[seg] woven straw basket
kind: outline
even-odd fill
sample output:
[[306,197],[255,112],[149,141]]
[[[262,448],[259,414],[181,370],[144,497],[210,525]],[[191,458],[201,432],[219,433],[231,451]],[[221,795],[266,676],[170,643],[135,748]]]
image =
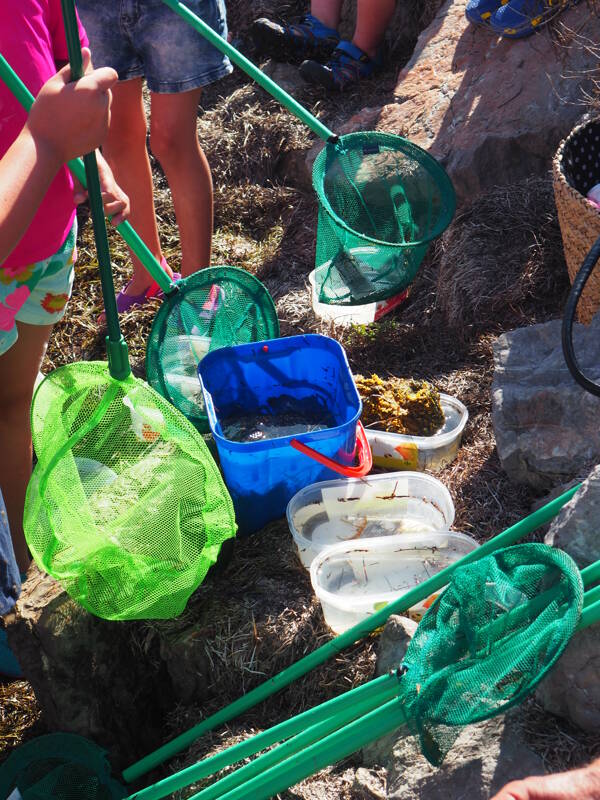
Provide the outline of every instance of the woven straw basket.
[[[587,201],[585,196],[592,186],[600,182],[600,117],[578,126],[561,142],[553,161],[553,185],[568,272],[572,283],[591,247],[600,235],[600,212]],[[600,269],[597,265],[590,277],[577,307],[577,316],[580,322],[588,324],[600,306]]]

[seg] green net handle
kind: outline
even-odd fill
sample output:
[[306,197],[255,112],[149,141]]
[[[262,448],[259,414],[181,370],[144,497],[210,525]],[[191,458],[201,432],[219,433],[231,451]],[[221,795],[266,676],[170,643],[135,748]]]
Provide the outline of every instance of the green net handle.
[[250,77],[325,142],[335,142],[339,138],[333,132],[247,58],[195,14],[183,3],[178,0],[163,0],[163,2],[213,45],[217,49],[228,57]]
[[[151,276],[165,293],[172,292],[176,287],[172,280],[141,238],[128,221],[124,221],[118,225],[116,229],[133,252],[139,259]],[[25,110],[29,111],[34,101],[34,97],[0,52],[0,78],[6,85]],[[67,164],[73,176],[87,189],[87,180],[85,167],[82,159],[73,159]]]
[[[108,333],[106,344],[109,370],[112,377],[118,380],[124,380],[131,372],[128,357],[127,345],[121,333],[112,275],[108,240],[95,152],[84,155],[84,164],[99,265],[101,283]],[[83,74],[82,54],[74,0],[61,0],[62,10],[71,69],[71,80],[79,80]]]

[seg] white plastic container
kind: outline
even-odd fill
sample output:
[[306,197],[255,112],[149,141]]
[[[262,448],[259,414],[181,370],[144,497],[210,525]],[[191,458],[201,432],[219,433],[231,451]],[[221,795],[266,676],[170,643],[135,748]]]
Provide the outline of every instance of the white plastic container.
[[366,436],[372,451],[374,465],[382,468],[394,470],[420,470],[427,469],[438,472],[456,458],[468,416],[467,408],[457,399],[445,394],[440,394],[440,402],[446,419],[443,427],[433,436],[415,436],[391,433],[366,427]]
[[372,475],[359,479],[342,479],[315,483],[297,492],[287,506],[287,516],[289,527],[297,547],[302,564],[308,569],[313,559],[326,547],[346,541],[420,532],[446,531],[453,523],[455,511],[451,496],[445,486],[435,478],[421,473],[399,472],[401,473]]
[[315,274],[314,269],[309,275],[309,280],[311,287],[312,306],[315,314],[320,319],[344,326],[367,324],[373,323],[403,303],[408,298],[409,288],[386,300],[363,305],[347,306],[319,303],[315,281]]
[[[426,534],[418,533],[341,543],[326,549],[313,560],[310,571],[312,586],[321,604],[326,623],[338,635],[378,611],[386,605],[478,547],[477,542],[464,534],[452,532]],[[409,610],[408,616],[419,621],[438,595],[439,591]]]

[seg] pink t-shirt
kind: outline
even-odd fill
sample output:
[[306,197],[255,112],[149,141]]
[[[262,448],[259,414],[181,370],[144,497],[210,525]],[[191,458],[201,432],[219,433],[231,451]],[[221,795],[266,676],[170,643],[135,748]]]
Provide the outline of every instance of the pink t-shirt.
[[[57,71],[56,62],[69,60],[63,25],[60,0],[0,0],[0,52],[35,97],[43,84]],[[67,168],[63,167],[56,176],[24,236],[2,266],[24,266],[52,256],[64,242],[73,223],[75,212],[72,197],[73,184]],[[0,158],[4,155],[22,129],[26,119],[26,113],[3,82],[0,79]],[[88,40],[80,23],[80,37],[82,44],[87,46]]]

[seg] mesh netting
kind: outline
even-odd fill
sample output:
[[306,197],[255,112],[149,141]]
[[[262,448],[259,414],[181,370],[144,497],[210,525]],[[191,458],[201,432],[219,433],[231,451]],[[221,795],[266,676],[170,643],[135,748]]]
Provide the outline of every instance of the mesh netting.
[[0,796],[3,800],[10,797],[16,788],[23,800],[120,800],[128,794],[123,787],[111,778],[111,770],[104,750],[82,737],[70,734],[52,734],[34,739],[15,750],[0,768]]
[[223,347],[279,337],[279,325],[273,301],[265,287],[251,273],[232,267],[213,267],[201,271],[178,283],[179,292],[166,298],[155,319],[147,346],[146,369],[148,383],[177,408],[203,433],[209,430],[197,369],[199,363],[208,352]]
[[313,182],[319,201],[315,280],[320,303],[354,305],[386,299],[402,291],[412,282],[431,241],[442,233],[451,220],[455,209],[455,197],[452,185],[445,171],[433,157],[403,138],[379,132],[360,132],[342,136],[337,144],[329,144],[321,152],[314,163]]
[[200,435],[191,424],[162,397],[140,380],[132,377],[120,382],[110,377],[106,363],[90,362],[65,366],[52,373],[40,384],[32,405],[32,436],[38,460],[27,492],[24,525],[27,542],[38,565],[62,583],[69,595],[92,613],[107,619],[170,618],[179,614],[216,559],[223,541],[235,535],[234,509],[219,472]]
[[404,665],[408,670],[402,679],[403,697],[410,726],[420,737],[423,752],[432,763],[440,764],[459,732],[457,727],[487,719],[522,701],[535,687],[560,656],[576,629],[583,603],[583,587],[579,571],[570,557],[563,552],[540,544],[526,544],[505,549],[457,570],[450,585],[423,618],[408,649]]

